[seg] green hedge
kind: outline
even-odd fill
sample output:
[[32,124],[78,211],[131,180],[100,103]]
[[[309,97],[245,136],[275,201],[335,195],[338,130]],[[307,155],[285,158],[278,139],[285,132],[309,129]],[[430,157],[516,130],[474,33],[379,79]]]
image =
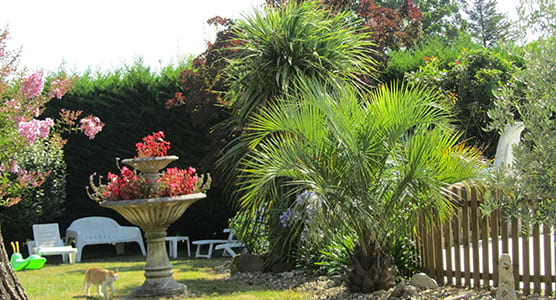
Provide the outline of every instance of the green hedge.
[[[65,157],[68,168],[67,192],[68,196],[65,213],[60,220],[63,229],[74,219],[85,216],[98,215],[112,217],[122,224],[129,223],[112,210],[103,208],[87,197],[85,189],[91,174],[96,172],[100,175],[118,171],[115,162],[115,158],[129,158],[135,156],[135,144],[143,137],[156,131],[163,130],[171,144],[170,154],[176,155],[181,158],[170,165],[182,168],[193,166],[201,173],[213,172],[213,164],[199,165],[208,151],[207,140],[209,126],[205,124],[194,126],[191,121],[191,114],[179,108],[165,109],[164,105],[167,99],[172,98],[175,92],[183,89],[179,77],[180,71],[188,67],[190,62],[166,67],[158,72],[153,72],[139,61],[130,66],[126,66],[106,74],[87,73],[80,77],[73,90],[60,101],[56,101],[49,106],[50,111],[57,111],[62,107],[75,110],[83,110],[83,116],[91,114],[98,116],[106,125],[93,141],[82,135],[72,135],[65,148]],[[219,188],[219,184],[215,181],[215,188],[209,192],[207,198],[192,206],[174,225],[169,231],[170,235],[176,232],[190,235],[193,239],[197,237],[205,237],[226,227],[230,209],[226,203]]]

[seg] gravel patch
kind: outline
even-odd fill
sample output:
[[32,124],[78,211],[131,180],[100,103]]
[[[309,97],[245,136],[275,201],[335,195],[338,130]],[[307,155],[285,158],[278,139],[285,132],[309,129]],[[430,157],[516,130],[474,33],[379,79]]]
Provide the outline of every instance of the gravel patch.
[[[341,277],[313,276],[301,270],[295,270],[290,272],[278,273],[265,273],[261,272],[247,273],[237,273],[230,277],[230,261],[216,267],[215,271],[219,273],[228,275],[223,280],[241,281],[253,285],[265,285],[272,289],[281,290],[288,289],[306,292],[312,295],[312,299],[317,300],[421,300],[433,299],[454,300],[480,300],[495,299],[495,290],[476,290],[442,286],[436,289],[430,289],[422,290],[407,284],[399,286],[397,292],[395,287],[389,290],[378,291],[370,294],[354,293],[349,293]],[[517,299],[538,300],[554,300],[555,298],[532,295],[526,296],[520,295]],[[392,296],[393,293],[399,296],[396,297]]]

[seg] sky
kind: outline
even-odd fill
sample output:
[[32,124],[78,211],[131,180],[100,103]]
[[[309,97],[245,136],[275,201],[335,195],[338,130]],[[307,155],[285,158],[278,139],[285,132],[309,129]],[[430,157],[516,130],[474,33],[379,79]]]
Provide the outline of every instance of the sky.
[[[241,18],[243,14],[252,12],[254,8],[263,4],[264,0],[86,0],[2,0],[0,12],[0,28],[8,26],[11,39],[7,42],[10,49],[22,48],[20,66],[25,66],[31,71],[39,70],[56,71],[63,65],[66,71],[82,72],[88,68],[104,71],[127,64],[131,64],[136,58],[142,58],[144,63],[155,70],[191,55],[197,56],[206,49],[206,43],[214,40],[216,31],[214,26],[207,25],[206,20],[217,15],[236,19]],[[498,0],[500,11],[515,17],[515,6],[519,0]]]
[[191,54],[196,55],[202,53],[206,48],[206,42],[215,40],[215,26],[210,26],[205,23],[209,18],[219,15],[223,17],[240,18],[243,12],[249,13],[257,6],[262,4],[265,0],[94,0],[2,0],[0,7],[0,28],[8,26],[11,39],[7,42],[10,49],[22,48],[20,66],[25,66],[31,71],[40,69],[57,71],[63,62],[66,70],[82,71],[87,68],[107,70],[114,67],[132,63],[134,59],[142,57],[145,64],[155,69],[165,66]]

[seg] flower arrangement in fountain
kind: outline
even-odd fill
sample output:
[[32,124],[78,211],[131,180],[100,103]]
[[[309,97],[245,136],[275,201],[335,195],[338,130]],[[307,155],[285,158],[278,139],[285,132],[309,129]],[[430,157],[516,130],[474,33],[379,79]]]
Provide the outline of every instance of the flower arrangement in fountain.
[[[170,197],[190,194],[204,192],[210,188],[211,179],[209,174],[199,176],[196,172],[195,168],[180,169],[176,167],[171,168],[167,168],[154,180],[148,178],[125,166],[120,168],[118,163],[120,174],[108,173],[106,185],[102,183],[103,177],[99,175],[98,184],[95,184],[94,179],[96,173],[91,175],[89,185],[87,192],[90,198],[98,202]],[[142,141],[136,144],[137,155],[135,160],[142,160],[152,158],[162,158],[166,156],[170,147],[170,142],[166,141],[163,131],[159,131],[143,138]]]
[[170,142],[164,140],[165,137],[164,132],[160,131],[142,138],[142,142],[136,143],[137,154],[136,158],[142,158],[160,156],[166,156],[170,147]]

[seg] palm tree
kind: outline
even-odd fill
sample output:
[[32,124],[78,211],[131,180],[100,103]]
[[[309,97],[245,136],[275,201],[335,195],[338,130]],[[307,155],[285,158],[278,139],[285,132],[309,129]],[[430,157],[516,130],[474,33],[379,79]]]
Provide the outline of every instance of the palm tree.
[[[286,94],[295,92],[296,88],[295,82],[303,77],[318,81],[327,81],[336,84],[346,80],[357,82],[361,88],[365,85],[363,81],[374,71],[375,62],[370,54],[372,44],[369,37],[355,21],[346,13],[335,15],[324,9],[316,2],[296,3],[292,1],[286,5],[255,12],[235,24],[234,34],[237,38],[234,43],[242,56],[230,63],[227,74],[231,83],[230,90],[227,96],[233,112],[228,125],[235,127],[238,137],[229,145],[218,163],[226,168],[222,173],[228,174],[228,182],[233,182],[238,164],[248,151],[244,138],[247,133],[244,126],[252,115],[262,107],[274,105]],[[271,246],[268,264],[272,265],[276,261],[291,261],[287,256],[294,251],[288,247],[296,244],[291,233],[280,226],[280,222],[271,217],[271,222],[267,227],[270,231]]]
[[263,12],[256,10],[235,25],[234,32],[237,37],[234,43],[243,54],[241,58],[232,61],[227,71],[231,84],[229,96],[230,103],[242,125],[258,107],[269,104],[278,97],[285,95],[293,88],[292,83],[302,77],[318,80],[336,81],[349,80],[361,81],[361,76],[369,76],[374,70],[376,63],[370,55],[372,44],[368,35],[362,31],[362,27],[347,12],[335,15],[321,7],[317,2],[310,1],[302,3],[290,2],[283,6],[268,8]]
[[[439,96],[422,88],[383,86],[366,96],[348,84],[339,89],[332,85],[323,85],[316,81],[299,81],[298,92],[282,99],[273,106],[262,109],[252,119],[247,128],[250,132],[246,138],[250,152],[241,160],[239,182],[242,208],[249,211],[262,208],[269,210],[280,207],[287,197],[309,191],[316,194],[319,203],[308,226],[310,232],[315,232],[317,228],[329,233],[341,227],[354,233],[357,245],[352,253],[346,279],[351,290],[367,292],[387,288],[393,284],[394,269],[390,265],[389,237],[393,235],[408,235],[414,228],[418,213],[434,208],[442,217],[452,208],[446,196],[448,184],[478,177],[482,167],[477,150],[457,144],[461,135],[449,125],[451,115],[442,105]],[[296,202],[290,208],[301,210],[308,204]]]

